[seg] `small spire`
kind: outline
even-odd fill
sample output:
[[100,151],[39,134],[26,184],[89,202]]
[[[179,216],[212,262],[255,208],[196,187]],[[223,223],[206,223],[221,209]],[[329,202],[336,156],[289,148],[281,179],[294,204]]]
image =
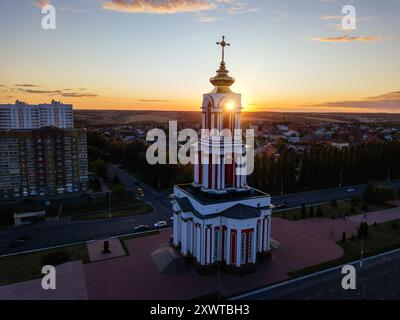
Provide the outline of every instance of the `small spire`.
[[221,65],[226,63],[225,62],[224,60],[225,58],[225,47],[228,46],[228,47],[232,44],[225,42],[225,36],[222,36],[222,40],[221,42],[217,42],[217,46],[218,45],[222,47],[222,56]]
[[231,44],[226,42],[225,40],[225,36],[222,36],[222,40],[221,42],[217,42],[217,45],[221,46],[222,50],[222,58],[219,69],[218,68],[216,76],[211,78],[210,81],[215,87],[214,91],[212,92],[225,93],[229,93],[231,92],[229,88],[235,81],[233,77],[228,76],[229,72],[226,68],[225,63],[225,47],[227,47],[231,46]]

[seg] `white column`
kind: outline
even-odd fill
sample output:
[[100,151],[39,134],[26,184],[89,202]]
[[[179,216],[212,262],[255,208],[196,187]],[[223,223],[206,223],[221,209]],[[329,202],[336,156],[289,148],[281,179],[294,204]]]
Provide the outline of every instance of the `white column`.
[[268,229],[267,246],[267,250],[270,251],[271,249],[271,227],[272,221],[271,216],[269,216],[267,222],[268,220]]
[[182,222],[182,238],[181,242],[182,246],[182,251],[183,255],[186,255],[188,250],[188,245],[187,228],[187,222],[183,221]]
[[177,246],[179,243],[179,215],[175,213],[175,210],[173,213],[173,242],[174,246]]
[[201,234],[202,230],[201,225],[197,227],[197,260],[201,265],[202,263],[202,256],[201,251],[203,247],[201,240],[202,239]]
[[194,182],[195,184],[199,184],[199,154],[197,150],[194,154],[194,162],[195,160],[194,169]]
[[222,168],[221,167],[222,172],[222,176],[221,187],[223,189],[225,189],[225,158],[224,156],[221,164]]
[[215,189],[216,187],[215,183],[216,171],[216,167],[213,163],[212,168],[212,188]]
[[256,229],[254,229],[253,234],[253,240],[252,257],[252,263],[256,263],[256,252],[257,254],[256,245]]
[[268,241],[267,242],[268,236],[268,222],[267,218],[264,218],[262,223],[263,225],[264,234],[263,249],[264,252],[267,251],[267,247]]

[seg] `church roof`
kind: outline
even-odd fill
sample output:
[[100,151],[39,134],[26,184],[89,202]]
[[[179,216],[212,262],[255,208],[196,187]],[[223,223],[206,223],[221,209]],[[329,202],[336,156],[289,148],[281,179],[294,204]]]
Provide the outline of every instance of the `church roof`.
[[210,219],[216,217],[222,216],[227,218],[243,220],[245,219],[256,218],[260,217],[260,210],[264,208],[256,208],[242,204],[238,204],[231,207],[221,212],[205,216],[200,213],[194,208],[189,199],[185,197],[181,198],[176,197],[175,199],[178,203],[180,208],[181,208],[182,212],[191,212],[196,216],[200,218],[206,218]]
[[236,219],[242,219],[257,218],[261,215],[259,209],[241,204],[238,204],[226,210],[221,213],[224,217]]

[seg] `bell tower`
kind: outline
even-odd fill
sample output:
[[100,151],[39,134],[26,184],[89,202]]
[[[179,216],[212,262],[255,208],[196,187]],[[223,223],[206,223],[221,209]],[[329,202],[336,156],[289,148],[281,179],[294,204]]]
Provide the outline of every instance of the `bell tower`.
[[241,101],[241,94],[232,92],[230,88],[234,83],[235,79],[229,75],[225,62],[225,48],[231,45],[225,41],[224,35],[222,41],[216,43],[222,48],[222,59],[218,70],[216,76],[209,79],[214,88],[211,92],[203,95],[202,114],[202,137],[198,145],[195,146],[196,155],[195,164],[194,185],[201,188],[204,192],[215,193],[223,193],[229,191],[246,191],[247,186],[246,181],[246,174],[243,169],[245,166],[245,147],[242,141],[241,136],[240,116],[242,108]]

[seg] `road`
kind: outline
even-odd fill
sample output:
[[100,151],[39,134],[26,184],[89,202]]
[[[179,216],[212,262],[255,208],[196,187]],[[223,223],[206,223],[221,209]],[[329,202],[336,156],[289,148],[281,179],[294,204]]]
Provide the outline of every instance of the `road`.
[[[172,211],[168,196],[168,192],[158,192],[153,188],[143,183],[131,175],[115,165],[109,165],[109,172],[112,176],[116,174],[129,191],[136,191],[138,187],[142,188],[144,192],[144,201],[153,208],[153,212],[147,214],[129,217],[124,217],[111,219],[88,221],[71,221],[68,217],[62,218],[57,221],[48,221],[18,228],[9,228],[0,232],[0,255],[36,249],[65,244],[117,236],[124,234],[132,233],[135,226],[143,224],[152,225],[157,222],[163,220],[169,221]],[[355,192],[351,193],[345,192],[349,187],[322,190],[272,197],[272,203],[277,204],[285,202],[288,208],[301,206],[303,203],[307,205],[328,202],[334,199],[338,200],[350,198],[354,196],[361,196],[364,189],[365,185],[353,186]],[[25,244],[16,248],[12,248],[11,244],[15,239],[19,239],[24,237],[29,237]],[[393,185],[400,188],[400,181],[395,181]]]
[[[276,196],[272,196],[272,203],[276,205],[284,203],[288,206],[284,209],[291,208],[302,207],[302,204],[308,205],[324,203],[329,202],[333,200],[341,200],[350,199],[354,197],[361,197],[365,189],[366,185],[352,185],[354,186],[349,186],[337,188],[325,189],[314,191],[304,192],[300,193],[288,194]],[[400,180],[395,180],[390,183],[390,185],[396,188],[400,188]],[[353,192],[348,192],[349,189],[353,189]]]
[[295,281],[291,283],[259,293],[250,294],[240,299],[251,300],[358,300],[362,299],[369,300],[375,300],[379,299],[390,300],[396,300],[400,299],[400,250],[395,252],[374,258],[366,262],[360,267],[359,263],[355,264],[357,277],[356,286],[356,290],[344,290],[341,285],[344,275],[341,274],[341,269],[338,269],[314,276],[304,280]]

